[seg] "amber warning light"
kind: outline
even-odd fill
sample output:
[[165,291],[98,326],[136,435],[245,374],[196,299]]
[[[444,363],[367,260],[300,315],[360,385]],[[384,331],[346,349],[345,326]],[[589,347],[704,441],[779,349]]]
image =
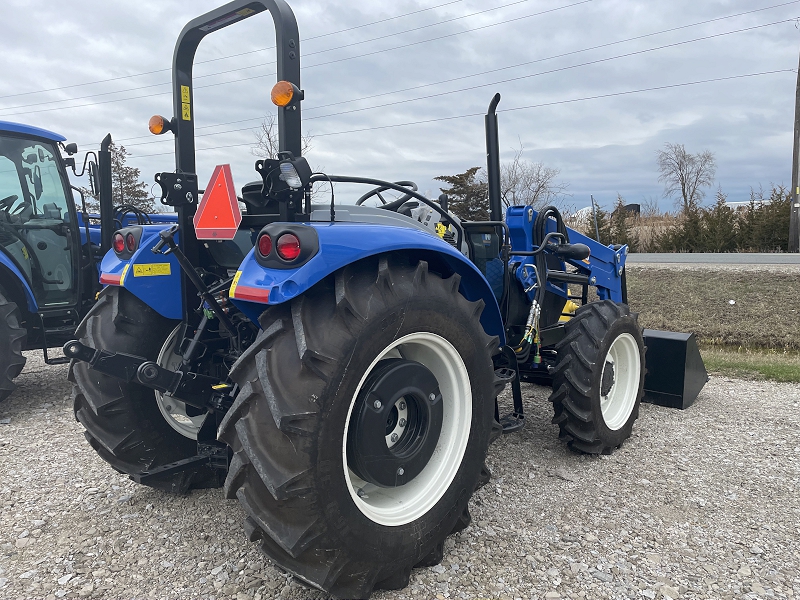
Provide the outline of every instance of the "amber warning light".
[[236,233],[242,217],[239,207],[231,172],[230,165],[226,164],[216,166],[209,183],[201,200],[193,221],[197,238],[204,240],[232,240]]
[[298,102],[304,98],[304,92],[298,89],[293,83],[286,81],[278,81],[273,87],[271,93],[271,100],[276,106],[285,107]]
[[155,135],[160,135],[172,130],[172,124],[169,120],[162,116],[158,115],[155,115],[150,118],[148,125],[148,128],[151,133]]

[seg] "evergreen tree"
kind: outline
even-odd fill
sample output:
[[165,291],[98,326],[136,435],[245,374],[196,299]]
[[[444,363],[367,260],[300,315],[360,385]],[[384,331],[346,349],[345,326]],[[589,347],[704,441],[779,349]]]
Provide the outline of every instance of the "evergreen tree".
[[690,202],[679,216],[677,222],[656,239],[656,246],[659,252],[704,252],[704,237],[702,216],[703,210],[694,202]]
[[112,142],[110,147],[112,170],[112,194],[114,207],[126,204],[131,205],[146,212],[152,212],[154,208],[153,198],[149,196],[146,183],[140,180],[140,169],[126,165],[127,158],[129,154],[123,145],[117,145]]
[[702,218],[703,234],[703,252],[730,252],[736,249],[738,232],[735,211],[726,203],[727,197],[719,187],[716,194],[716,202],[712,207],[703,211]]
[[434,179],[448,183],[449,187],[440,188],[442,192],[449,196],[449,209],[461,219],[473,221],[480,220],[489,220],[488,185],[477,177],[480,167],[472,167],[463,173],[451,176],[439,176]]
[[625,209],[625,201],[619,193],[611,216],[610,225],[610,237],[613,244],[627,245],[630,251],[634,252],[638,250],[638,240],[636,234],[632,231],[630,222],[635,218]]
[[[612,242],[612,223],[610,218],[608,212],[604,210],[598,205],[594,210],[587,215],[587,223],[585,227],[589,237],[598,241],[605,246],[617,242]],[[599,230],[599,241],[597,235]]]

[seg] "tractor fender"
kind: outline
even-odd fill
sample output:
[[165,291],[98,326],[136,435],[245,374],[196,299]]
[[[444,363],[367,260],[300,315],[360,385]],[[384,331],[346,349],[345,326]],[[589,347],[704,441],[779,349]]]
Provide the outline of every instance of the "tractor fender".
[[230,290],[230,299],[256,324],[265,304],[278,304],[286,302],[302,294],[324,278],[352,263],[373,256],[389,252],[406,252],[418,260],[426,260],[431,268],[446,277],[456,273],[461,277],[459,292],[469,301],[483,300],[485,304],[480,320],[486,334],[499,336],[501,345],[505,343],[504,328],[497,300],[487,280],[471,261],[439,237],[410,227],[380,225],[352,222],[304,224],[316,230],[319,246],[315,254],[300,266],[293,268],[269,268],[257,263],[254,249],[249,252],[240,266]]
[[143,225],[138,248],[127,258],[118,256],[113,250],[109,250],[104,256],[100,265],[100,283],[104,285],[113,285],[123,287],[164,317],[171,319],[182,319],[182,287],[180,266],[173,254],[155,254],[151,250],[159,241],[159,233],[167,228],[163,225]]
[[8,293],[13,293],[14,288],[21,289],[25,297],[28,311],[35,314],[38,313],[38,306],[32,290],[28,281],[12,259],[3,252],[0,252],[0,284],[11,289],[7,289]]

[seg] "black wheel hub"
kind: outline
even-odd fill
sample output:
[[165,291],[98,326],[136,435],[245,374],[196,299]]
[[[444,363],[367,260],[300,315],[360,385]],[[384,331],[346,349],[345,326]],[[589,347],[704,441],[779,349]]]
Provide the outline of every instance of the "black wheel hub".
[[355,403],[348,430],[347,449],[348,466],[362,479],[381,487],[397,487],[414,479],[429,462],[440,436],[443,418],[443,405],[438,383],[432,372],[419,362],[403,359],[388,359],[380,362],[367,377]]
[[604,367],[601,384],[601,388],[600,392],[602,397],[607,396],[611,390],[615,381],[614,363],[606,360]]

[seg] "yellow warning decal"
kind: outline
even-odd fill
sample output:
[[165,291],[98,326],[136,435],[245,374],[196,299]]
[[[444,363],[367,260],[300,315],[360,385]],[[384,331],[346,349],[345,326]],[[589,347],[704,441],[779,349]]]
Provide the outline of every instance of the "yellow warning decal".
[[237,286],[242,273],[241,271],[237,271],[233,279],[231,286],[229,290],[229,297],[234,297],[236,288]]
[[444,235],[447,230],[446,226],[441,223],[442,222],[437,222],[435,225],[435,229],[436,233],[438,236],[443,238]]
[[219,383],[221,384],[216,384],[211,386],[213,390],[218,390],[227,389],[233,387],[232,385],[225,383]]
[[23,256],[26,260],[30,260],[30,256],[28,251],[26,247],[24,246],[22,246],[21,251]]
[[256,12],[252,9],[246,8],[240,10],[236,12],[236,16],[237,15],[241,17],[246,17]]
[[124,281],[127,273],[130,266],[130,263],[124,265],[124,267],[121,275],[119,284],[120,286],[124,286]]
[[171,275],[171,267],[170,263],[155,263],[151,264],[135,264],[133,273],[134,277],[163,276]]
[[182,115],[182,120],[191,121],[190,89],[189,86],[182,85],[181,88]]

